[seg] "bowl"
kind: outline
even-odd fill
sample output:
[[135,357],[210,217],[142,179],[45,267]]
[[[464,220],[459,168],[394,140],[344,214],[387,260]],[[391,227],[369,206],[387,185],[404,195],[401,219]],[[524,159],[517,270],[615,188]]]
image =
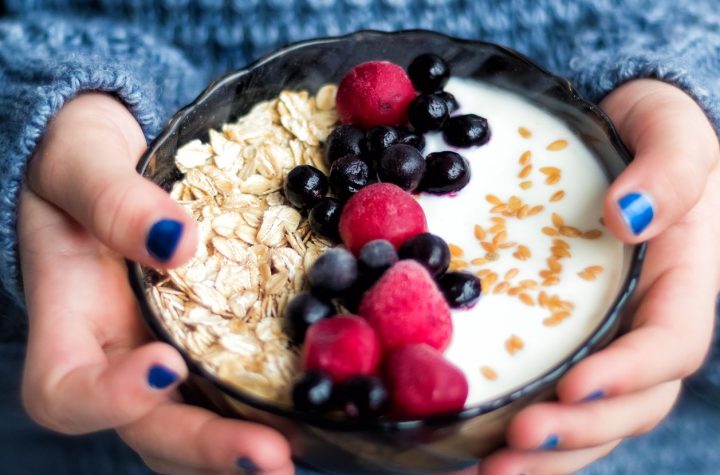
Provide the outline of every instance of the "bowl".
[[[342,420],[298,411],[262,400],[216,378],[177,344],[163,325],[147,293],[153,277],[151,272],[135,263],[128,263],[130,280],[149,328],[158,339],[175,346],[185,358],[191,370],[191,377],[185,389],[187,397],[226,416],[246,419],[274,427],[286,436],[298,461],[318,469],[349,474],[436,472],[458,470],[473,464],[502,445],[504,432],[512,416],[530,403],[554,398],[555,383],[570,367],[589,354],[605,346],[627,326],[627,318],[620,311],[637,283],[645,246],[625,246],[621,289],[597,329],[561,363],[523,386],[482,404],[468,407],[456,413],[410,421],[376,420]],[[231,72],[214,81],[195,101],[175,114],[159,137],[151,144],[138,165],[139,173],[167,189],[180,177],[174,163],[175,152],[181,146],[195,139],[207,139],[208,131],[245,114],[259,101],[270,99],[287,89],[305,89],[313,92],[328,82],[337,83],[352,66],[368,60],[385,59],[405,67],[419,54],[433,52],[445,58],[451,65],[454,76],[483,80],[524,96],[530,101],[563,120],[595,155],[610,180],[616,177],[631,159],[607,116],[596,106],[582,99],[568,81],[547,72],[520,54],[504,47],[484,42],[463,40],[428,31],[413,30],[390,33],[363,31],[345,36],[311,40],[289,45],[241,70]]]

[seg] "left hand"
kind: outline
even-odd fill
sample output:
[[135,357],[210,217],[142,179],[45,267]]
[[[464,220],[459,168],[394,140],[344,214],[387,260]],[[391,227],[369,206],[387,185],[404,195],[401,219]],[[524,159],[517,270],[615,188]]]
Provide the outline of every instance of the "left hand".
[[[679,394],[682,380],[701,367],[711,340],[716,296],[720,287],[720,221],[716,218],[720,205],[720,178],[718,138],[703,111],[688,95],[673,86],[654,80],[636,80],[621,86],[600,104],[617,126],[623,140],[636,158],[608,190],[604,210],[605,224],[623,241],[631,243],[650,241],[639,284],[626,310],[634,315],[632,330],[604,349],[581,361],[562,378],[557,389],[558,401],[535,404],[517,414],[507,432],[507,446],[481,462],[480,473],[488,475],[524,474],[539,475],[572,473],[606,455],[624,439],[650,431],[670,412]],[[639,192],[650,199],[652,216],[647,212],[623,217],[619,203],[625,196]],[[466,473],[478,473],[476,467]]]

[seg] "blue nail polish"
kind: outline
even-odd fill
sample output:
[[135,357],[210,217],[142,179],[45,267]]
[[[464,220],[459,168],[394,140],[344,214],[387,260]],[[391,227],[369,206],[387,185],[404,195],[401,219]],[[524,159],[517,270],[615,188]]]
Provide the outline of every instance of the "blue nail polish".
[[176,382],[178,378],[177,373],[161,365],[155,365],[150,368],[148,375],[148,383],[151,388],[156,389],[164,389]]
[[236,464],[237,467],[245,471],[252,473],[257,472],[261,469],[249,458],[244,456],[237,459]]
[[652,203],[647,195],[640,193],[630,193],[618,199],[618,204],[624,219],[635,235],[641,234],[651,222],[654,216],[654,211]]
[[603,390],[595,390],[580,401],[583,402],[590,402],[599,400],[604,398],[605,394]]
[[550,434],[545,441],[540,447],[541,450],[551,450],[557,448],[559,444],[559,437],[554,434]]
[[174,253],[180,240],[184,226],[181,222],[169,219],[160,220],[153,224],[148,234],[146,242],[146,247],[149,253],[155,258],[163,262],[168,261]]

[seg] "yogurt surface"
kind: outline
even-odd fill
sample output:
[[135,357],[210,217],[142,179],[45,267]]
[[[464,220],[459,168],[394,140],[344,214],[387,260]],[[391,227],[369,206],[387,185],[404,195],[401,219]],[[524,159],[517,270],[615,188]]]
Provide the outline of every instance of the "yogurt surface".
[[483,280],[483,295],[473,308],[452,310],[453,336],[445,356],[465,372],[470,388],[466,406],[477,404],[509,392],[556,366],[596,329],[612,303],[622,280],[623,246],[601,223],[602,202],[609,183],[592,154],[563,122],[517,95],[491,85],[466,79],[452,78],[444,89],[455,95],[462,108],[453,114],[475,113],[488,120],[492,135],[487,145],[465,149],[455,149],[445,144],[440,133],[428,134],[425,153],[454,149],[469,161],[472,175],[468,185],[454,196],[439,196],[423,193],[417,197],[426,214],[429,231],[440,236],[450,244],[453,257],[451,268],[476,273]]

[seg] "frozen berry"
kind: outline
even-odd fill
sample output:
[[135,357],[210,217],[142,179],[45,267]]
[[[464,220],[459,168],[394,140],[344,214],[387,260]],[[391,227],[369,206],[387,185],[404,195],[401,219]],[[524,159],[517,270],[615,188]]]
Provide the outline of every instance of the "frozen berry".
[[438,285],[450,307],[455,308],[467,308],[472,306],[477,302],[481,295],[481,283],[479,278],[472,274],[467,272],[447,272],[438,278]]
[[429,233],[421,233],[407,240],[399,249],[399,255],[401,259],[411,259],[419,262],[434,276],[438,276],[447,270],[451,258],[449,247],[445,241],[439,236]]
[[360,273],[365,279],[375,281],[388,269],[398,261],[398,256],[397,252],[390,242],[380,239],[371,241],[364,245],[360,251],[358,257],[358,266]]
[[376,161],[381,155],[385,149],[398,142],[399,138],[398,130],[396,128],[385,126],[375,126],[368,130],[361,146],[366,159],[370,161]]
[[350,289],[356,281],[358,275],[357,262],[354,256],[346,250],[341,248],[330,248],[315,261],[308,271],[308,279],[313,293],[325,297],[334,297],[339,295],[344,291]]
[[426,53],[415,58],[408,67],[408,74],[415,88],[419,91],[429,93],[435,92],[444,88],[448,81],[450,76],[450,68],[447,62],[439,56],[431,53]]
[[443,127],[443,135],[446,142],[451,145],[458,147],[466,147],[483,145],[489,141],[491,134],[487,119],[474,114],[467,114],[452,117],[448,119]]
[[292,169],[287,175],[284,186],[285,196],[292,205],[298,208],[304,208],[312,206],[327,194],[328,188],[328,181],[326,176],[318,169],[309,165],[301,165]]
[[377,239],[387,239],[396,249],[409,238],[415,235],[426,231],[427,225],[423,210],[414,198],[397,186],[389,183],[375,183],[367,186],[354,195],[345,205],[339,223],[340,234],[344,243],[351,252],[357,254],[367,242]]
[[302,411],[313,412],[320,412],[329,408],[333,400],[333,381],[327,374],[321,371],[308,371],[301,374],[293,386],[292,393],[292,399],[295,408]]
[[434,94],[422,94],[414,99],[410,104],[408,110],[408,114],[409,120],[416,131],[423,132],[441,129],[448,118],[447,104],[445,100]]
[[463,372],[444,358],[440,352],[425,344],[415,344],[398,348],[387,356],[385,363],[385,381],[389,391],[392,403],[392,415],[399,418],[420,418],[462,410],[468,394],[468,382]]
[[283,328],[290,338],[295,342],[299,344],[303,342],[307,330],[309,326],[318,321],[327,318],[335,313],[333,306],[328,302],[317,297],[308,292],[300,292],[287,304],[284,314]]
[[336,99],[336,108],[341,122],[353,124],[366,128],[376,125],[398,125],[406,122],[408,105],[416,95],[415,89],[402,67],[386,61],[370,61],[355,66],[343,77],[339,84]]
[[467,185],[471,177],[471,172],[469,164],[466,159],[459,154],[451,151],[443,151],[429,154],[426,158],[426,171],[423,177],[420,189],[426,192],[437,194],[451,193],[459,191]]
[[399,262],[386,271],[373,287],[366,292],[359,306],[358,313],[368,320],[377,333],[384,349],[388,350],[412,343],[425,343],[442,351],[449,342],[452,331],[452,325],[449,308],[436,284],[426,269],[420,264],[410,259]]
[[318,202],[310,211],[308,218],[311,229],[316,233],[325,238],[338,242],[340,241],[339,228],[338,230],[340,216],[342,211],[342,204],[337,200],[330,197],[325,197]]
[[446,91],[440,91],[435,93],[435,95],[443,99],[446,103],[447,108],[449,115],[459,109],[459,103],[454,95]]
[[365,135],[364,131],[353,125],[345,124],[337,126],[328,137],[325,146],[325,155],[328,164],[331,164],[336,160],[349,154],[360,155],[361,153],[360,143],[364,139]]
[[334,401],[343,411],[350,418],[355,418],[378,417],[385,413],[390,407],[390,402],[386,388],[381,379],[373,376],[355,376],[336,386],[335,391]]
[[352,376],[359,375],[370,375],[375,373],[380,360],[381,348],[376,333],[366,320],[356,315],[337,315],[317,322],[308,329],[303,348],[302,360],[306,370],[321,370],[328,374],[334,382],[340,382]]
[[424,158],[418,150],[410,145],[397,144],[389,147],[382,153],[378,165],[378,178],[383,182],[393,183],[406,191],[411,192],[415,190],[419,185],[422,179],[426,167]]
[[369,172],[368,165],[356,155],[347,155],[335,161],[330,168],[329,183],[331,191],[340,199],[344,201],[348,199],[359,190],[368,184]]
[[403,127],[398,127],[397,132],[399,137],[397,143],[408,145],[412,146],[422,153],[424,151],[426,143],[425,138],[423,134],[418,132],[414,132],[407,128]]

